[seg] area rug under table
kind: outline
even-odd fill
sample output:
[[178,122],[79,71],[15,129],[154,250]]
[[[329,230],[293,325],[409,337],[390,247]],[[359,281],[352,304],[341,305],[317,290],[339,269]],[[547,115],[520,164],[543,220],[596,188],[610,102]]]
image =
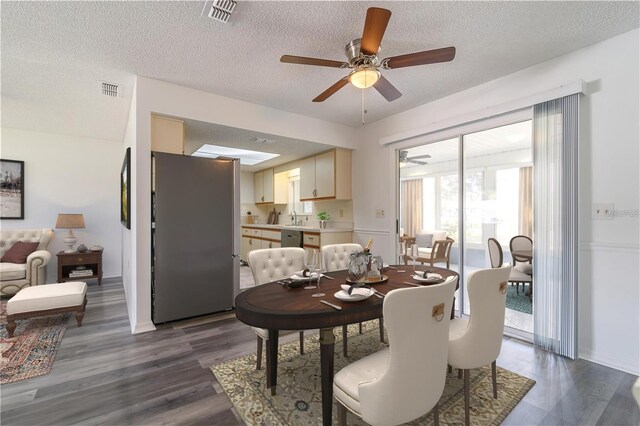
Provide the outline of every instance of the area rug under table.
[[0,307],[0,383],[5,384],[44,375],[49,373],[53,364],[54,358],[67,326],[70,314],[64,314],[16,321],[17,325],[13,338],[9,338],[6,329],[7,318],[6,307],[6,302],[1,302]]
[[[247,425],[322,425],[321,406],[320,360],[318,335],[305,338],[305,354],[300,356],[298,342],[283,344],[279,346],[277,395],[272,396],[266,386],[266,374],[264,369],[256,371],[256,354],[248,355],[211,367],[213,373]],[[493,399],[490,367],[471,370],[471,423],[477,425],[496,425],[501,423],[535,383],[535,381],[498,367],[498,399]],[[336,328],[335,367],[336,372],[349,363],[385,347],[379,340],[377,321],[365,323],[366,333],[358,334],[356,325],[350,326],[348,343],[349,358],[342,357],[341,333]],[[464,424],[463,380],[457,378],[457,370],[448,375],[443,395],[440,401],[440,425]],[[428,414],[408,424],[415,425],[433,425],[433,416]],[[349,412],[346,423],[360,425],[366,424]],[[333,424],[337,424],[335,400]]]

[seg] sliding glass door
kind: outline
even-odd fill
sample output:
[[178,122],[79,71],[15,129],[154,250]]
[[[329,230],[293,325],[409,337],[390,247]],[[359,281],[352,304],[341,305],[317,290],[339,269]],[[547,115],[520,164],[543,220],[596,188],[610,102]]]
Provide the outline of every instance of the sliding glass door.
[[[461,273],[461,284],[456,299],[457,314],[470,315],[470,309],[466,283],[470,273],[478,269],[490,267],[487,246],[488,238],[497,238],[503,250],[505,262],[511,262],[509,242],[516,235],[532,236],[532,171],[531,120],[466,134],[453,138],[399,151],[400,201],[400,236],[415,237],[421,257],[427,256],[429,247],[436,239],[449,238],[454,240],[449,258],[450,268]],[[528,284],[508,287],[506,325],[527,332],[533,331],[532,304]],[[444,262],[435,266],[446,267]]]

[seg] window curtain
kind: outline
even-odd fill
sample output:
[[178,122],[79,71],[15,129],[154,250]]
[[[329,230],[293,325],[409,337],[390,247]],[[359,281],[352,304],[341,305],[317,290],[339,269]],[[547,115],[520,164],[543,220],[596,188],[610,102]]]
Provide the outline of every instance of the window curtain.
[[422,207],[423,201],[423,180],[421,179],[402,180],[402,199],[404,202],[404,208],[402,212],[402,224],[404,229],[404,233],[410,236],[414,236],[422,229],[423,217]]
[[527,236],[531,238],[533,235],[533,194],[533,167],[529,166],[530,167],[521,167],[519,170],[519,223],[519,234]]
[[533,222],[534,236],[534,293],[533,297],[534,319],[534,342],[538,346],[573,359],[577,358],[577,283],[578,231],[578,128],[579,94],[574,95],[534,105],[533,132],[534,185],[535,201]]

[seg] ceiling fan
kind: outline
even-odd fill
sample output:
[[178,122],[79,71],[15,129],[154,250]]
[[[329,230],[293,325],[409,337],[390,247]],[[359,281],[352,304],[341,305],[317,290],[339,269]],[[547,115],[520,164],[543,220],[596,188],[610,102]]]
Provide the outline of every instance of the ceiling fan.
[[352,69],[348,76],[344,77],[313,99],[313,102],[322,102],[350,82],[355,87],[364,89],[373,86],[389,103],[403,95],[380,73],[379,69],[393,69],[451,61],[455,56],[455,47],[449,47],[390,57],[379,60],[380,44],[392,13],[387,9],[372,7],[367,10],[365,23],[362,38],[355,39],[346,45],[345,52],[348,62],[287,55],[283,55],[279,61],[288,63]]
[[425,165],[429,163],[424,161],[418,161],[421,159],[425,159],[430,158],[432,157],[428,154],[421,155],[410,157],[408,157],[408,151],[400,151],[399,154],[399,161],[401,164],[414,163],[420,165]]

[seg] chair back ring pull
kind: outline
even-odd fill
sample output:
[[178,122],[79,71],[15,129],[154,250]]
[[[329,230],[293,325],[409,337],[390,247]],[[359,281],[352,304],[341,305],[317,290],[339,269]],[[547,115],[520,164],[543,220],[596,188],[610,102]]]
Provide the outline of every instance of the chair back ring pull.
[[441,322],[444,317],[444,303],[441,303],[432,307],[432,316],[437,322]]

